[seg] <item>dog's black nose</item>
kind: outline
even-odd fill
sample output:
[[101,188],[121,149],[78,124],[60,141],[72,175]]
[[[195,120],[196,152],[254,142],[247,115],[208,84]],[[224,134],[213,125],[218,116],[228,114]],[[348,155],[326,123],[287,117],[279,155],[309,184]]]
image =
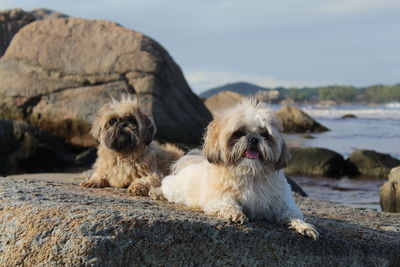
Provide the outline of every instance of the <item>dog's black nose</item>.
[[249,144],[253,145],[257,145],[259,142],[258,138],[256,136],[252,135],[248,135],[247,138]]

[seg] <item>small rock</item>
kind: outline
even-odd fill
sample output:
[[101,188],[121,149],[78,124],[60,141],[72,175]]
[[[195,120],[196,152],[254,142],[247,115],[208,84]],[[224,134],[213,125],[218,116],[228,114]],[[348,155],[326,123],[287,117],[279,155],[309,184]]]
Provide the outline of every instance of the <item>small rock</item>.
[[388,176],[391,169],[395,167],[400,165],[400,160],[394,158],[390,155],[381,153],[371,150],[354,150],[349,157],[349,161],[354,164],[362,175],[374,177],[378,177],[383,178]]
[[355,115],[351,114],[346,114],[342,116],[341,119],[344,119],[357,118]]
[[397,179],[399,179],[400,175],[400,167],[398,167],[391,169],[391,170],[388,177],[389,181]]
[[300,147],[295,148],[291,148],[290,153],[291,157],[287,168],[286,167],[285,172],[292,175],[297,174],[330,177],[340,177],[343,173],[343,167],[345,163],[343,156],[333,151],[324,148],[306,147],[304,148]]
[[213,113],[217,111],[222,110],[228,107],[234,106],[240,102],[245,96],[241,94],[235,92],[229,91],[223,91],[211,96],[204,101],[204,103],[209,110]]
[[299,133],[320,132],[329,131],[329,129],[322,125],[317,122],[313,119],[307,114],[299,108],[292,106],[284,106],[275,114],[281,119],[283,127],[283,132],[288,133]]
[[383,184],[381,188],[380,189],[380,203],[382,210],[383,211],[387,212],[400,213],[400,167],[397,167],[392,169],[389,175],[389,180]]
[[5,175],[28,172],[56,171],[65,168],[72,164],[72,155],[68,150],[68,146],[60,139],[48,133],[44,132],[33,126],[26,123],[4,120],[0,119],[0,145],[1,149],[0,158],[0,173]]

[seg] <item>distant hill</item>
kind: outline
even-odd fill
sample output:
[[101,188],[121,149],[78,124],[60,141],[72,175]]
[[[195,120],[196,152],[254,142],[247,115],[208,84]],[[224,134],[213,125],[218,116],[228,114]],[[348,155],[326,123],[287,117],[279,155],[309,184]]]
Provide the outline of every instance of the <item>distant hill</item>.
[[210,89],[200,94],[201,99],[202,98],[207,98],[220,92],[225,91],[230,91],[245,95],[250,95],[254,94],[258,91],[263,90],[269,90],[269,88],[261,87],[250,83],[244,82],[238,82],[236,83],[228,84],[226,85]]

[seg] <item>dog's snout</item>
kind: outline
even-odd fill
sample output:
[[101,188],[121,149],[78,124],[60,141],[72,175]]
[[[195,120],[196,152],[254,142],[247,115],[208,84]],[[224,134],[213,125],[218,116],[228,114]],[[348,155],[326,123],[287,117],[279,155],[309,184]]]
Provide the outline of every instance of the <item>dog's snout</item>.
[[257,145],[259,142],[258,138],[256,136],[252,135],[248,135],[247,138],[249,144],[253,145]]

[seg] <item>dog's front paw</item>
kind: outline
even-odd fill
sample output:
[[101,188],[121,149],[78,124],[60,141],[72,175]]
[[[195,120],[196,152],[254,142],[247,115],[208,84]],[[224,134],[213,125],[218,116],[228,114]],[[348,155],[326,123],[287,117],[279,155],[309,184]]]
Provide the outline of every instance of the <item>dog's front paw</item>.
[[142,196],[148,196],[149,194],[149,188],[146,186],[139,183],[133,183],[135,184],[131,184],[128,188],[128,193],[133,194],[131,195]]
[[151,199],[156,200],[166,200],[166,198],[164,196],[160,187],[151,187],[149,191],[149,194],[148,194]]
[[289,228],[297,232],[302,235],[307,237],[313,240],[317,240],[319,238],[319,234],[314,225],[307,223],[302,220],[298,219],[294,219],[289,222]]
[[81,187],[92,188],[101,188],[110,186],[108,180],[104,178],[100,179],[90,179],[86,181],[81,183],[80,185]]
[[229,222],[234,223],[243,224],[248,221],[248,219],[245,214],[241,211],[237,209],[229,207],[230,208],[226,208],[219,212],[218,215],[223,218],[229,220]]

